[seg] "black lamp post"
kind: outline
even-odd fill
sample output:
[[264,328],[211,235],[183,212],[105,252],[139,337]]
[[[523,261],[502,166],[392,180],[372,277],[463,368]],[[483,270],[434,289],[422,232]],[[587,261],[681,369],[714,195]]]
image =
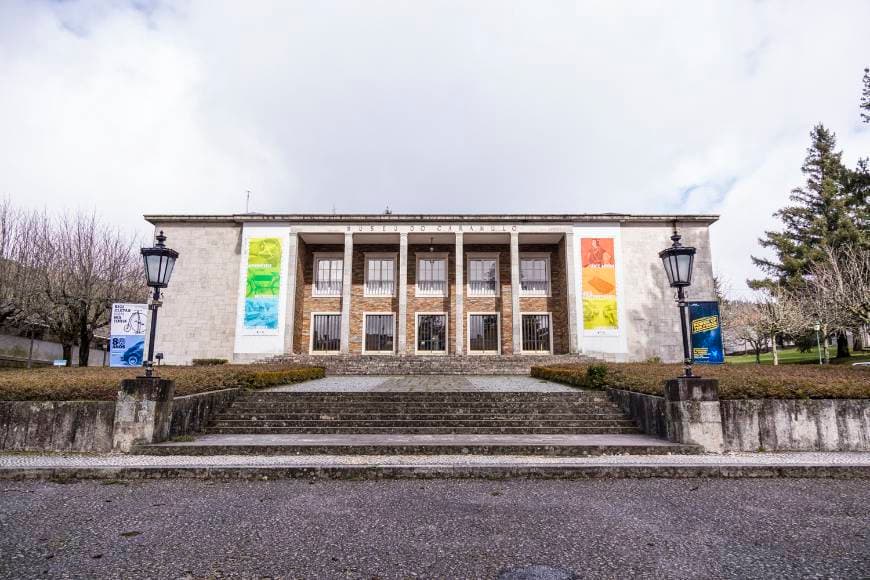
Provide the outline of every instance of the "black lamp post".
[[141,248],[141,252],[144,262],[144,267],[148,286],[154,289],[150,306],[151,316],[150,335],[147,360],[144,362],[146,377],[152,377],[153,367],[154,346],[156,331],[157,311],[160,305],[160,288],[167,288],[179,252],[165,246],[166,237],[161,229],[156,238],[156,245],[149,248]]
[[677,232],[675,224],[671,238],[673,242],[672,246],[660,252],[659,256],[662,260],[670,286],[677,289],[677,303],[680,310],[680,319],[684,356],[684,377],[692,377],[692,358],[690,353],[689,342],[686,326],[686,315],[687,303],[685,299],[684,288],[691,285],[692,272],[694,256],[696,251],[694,247],[684,246],[680,243],[681,236]]

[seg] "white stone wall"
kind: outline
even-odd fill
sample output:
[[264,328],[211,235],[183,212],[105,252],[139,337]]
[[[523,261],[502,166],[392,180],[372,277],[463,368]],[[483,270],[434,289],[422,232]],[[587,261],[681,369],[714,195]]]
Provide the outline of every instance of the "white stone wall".
[[166,244],[180,253],[168,288],[164,291],[163,304],[158,315],[158,327],[155,351],[164,353],[164,364],[189,364],[192,358],[225,358],[232,361],[235,335],[237,301],[241,248],[241,226],[236,224],[157,223],[156,230],[163,229],[167,237]]
[[[624,262],[624,305],[622,314],[628,322],[628,351],[625,360],[642,361],[652,357],[659,357],[665,362],[680,362],[683,356],[679,323],[679,311],[674,301],[675,290],[669,287],[658,252],[670,246],[672,230],[670,225],[630,223],[622,225],[622,254]],[[694,226],[678,224],[678,231],[683,237],[682,244],[696,246],[692,286],[687,290],[688,300],[714,300],[712,263],[709,239],[709,229],[705,226]]]

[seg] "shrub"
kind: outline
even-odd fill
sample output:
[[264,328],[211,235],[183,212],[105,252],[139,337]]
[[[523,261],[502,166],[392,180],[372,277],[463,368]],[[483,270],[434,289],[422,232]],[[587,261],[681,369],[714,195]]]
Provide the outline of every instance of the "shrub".
[[208,366],[223,365],[228,363],[228,359],[216,358],[197,358],[192,360],[192,366]]
[[[772,398],[789,399],[870,398],[870,369],[838,366],[812,367],[800,365],[763,366],[751,365],[696,366],[697,375],[720,380],[719,396],[723,399],[749,399]],[[579,387],[594,388],[615,388],[662,396],[664,381],[679,376],[682,372],[682,365],[672,364],[638,363],[597,363],[591,364],[562,365],[532,368],[532,376]]]
[[[121,379],[133,378],[141,373],[141,369],[128,369],[97,367],[82,368],[51,368],[28,370],[12,370],[0,373],[0,400],[115,400]],[[320,367],[310,367],[271,365],[227,365],[202,366],[162,366],[157,368],[158,374],[162,377],[174,380],[176,384],[176,397],[233,387],[256,389],[299,382],[324,377],[324,369]]]

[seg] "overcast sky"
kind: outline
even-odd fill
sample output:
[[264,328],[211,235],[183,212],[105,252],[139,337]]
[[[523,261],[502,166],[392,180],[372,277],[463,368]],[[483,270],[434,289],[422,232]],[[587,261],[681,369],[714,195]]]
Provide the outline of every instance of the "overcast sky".
[[273,212],[381,212],[388,205],[395,212],[710,212],[723,217],[712,229],[715,268],[740,293],[745,278],[756,275],[749,259],[763,230],[777,225],[771,214],[786,202],[790,189],[802,183],[800,168],[813,124],[821,121],[837,133],[847,164],[870,154],[870,125],[860,124],[858,105],[863,67],[870,65],[870,2],[652,2],[364,1],[250,2],[68,1],[0,0],[0,193],[23,205],[61,209],[94,208],[122,228],[148,233],[140,214],[243,212],[246,189],[253,191],[251,211]]

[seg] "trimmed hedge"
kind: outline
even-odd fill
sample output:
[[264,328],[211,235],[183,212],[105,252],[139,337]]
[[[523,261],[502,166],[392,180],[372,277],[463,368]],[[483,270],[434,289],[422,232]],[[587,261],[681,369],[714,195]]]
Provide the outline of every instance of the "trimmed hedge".
[[[11,370],[0,373],[0,400],[115,400],[121,379],[137,377],[143,370],[97,367],[83,368],[51,368],[28,370]],[[271,365],[214,365],[210,366],[163,366],[155,368],[161,377],[176,380],[176,397],[233,387],[256,389],[305,381],[325,377],[324,369],[320,367],[310,367]]]
[[191,361],[193,366],[206,366],[223,365],[228,363],[228,359],[220,358],[195,358]]
[[[859,367],[827,366],[819,368],[800,365],[762,366],[758,365],[695,366],[696,373],[706,378],[715,378],[720,381],[719,395],[721,399],[865,399],[870,398],[870,369]],[[595,363],[591,364],[540,366],[531,368],[531,376],[584,388],[616,388],[648,394],[662,396],[664,381],[682,375],[682,366],[678,364],[632,363]]]

